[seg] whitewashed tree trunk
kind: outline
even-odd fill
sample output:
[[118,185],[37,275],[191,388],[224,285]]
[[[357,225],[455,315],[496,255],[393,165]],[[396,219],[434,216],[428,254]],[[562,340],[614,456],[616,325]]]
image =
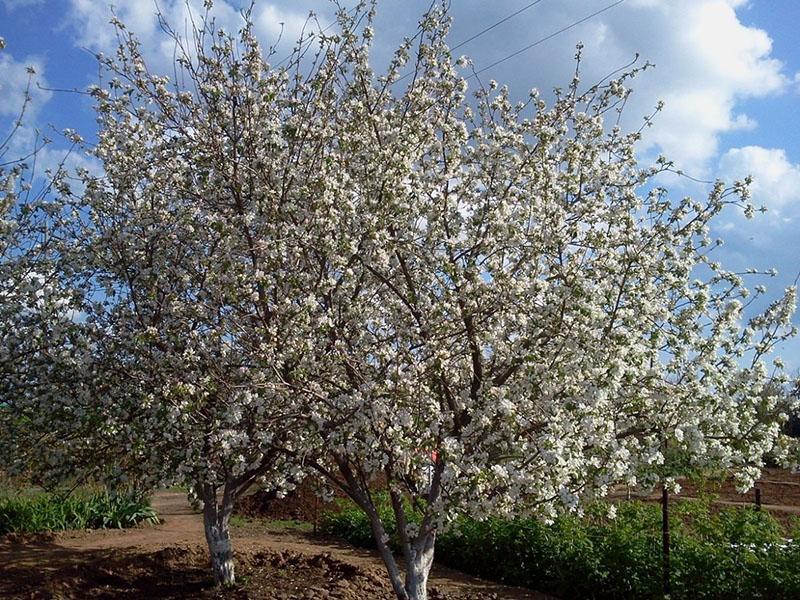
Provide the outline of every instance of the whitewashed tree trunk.
[[233,499],[227,491],[223,494],[222,502],[218,502],[215,488],[209,486],[203,486],[203,509],[205,534],[209,550],[211,565],[215,581],[219,585],[228,587],[235,584],[234,564],[229,525],[233,507]]
[[394,591],[399,600],[410,600],[408,596],[398,567],[391,550],[388,545],[388,538],[378,513],[371,507],[362,506],[369,518],[373,534],[373,536],[386,568]]
[[[343,457],[334,455],[344,482],[338,484],[364,512],[369,520],[374,540],[385,566],[396,597],[400,600],[427,600],[427,581],[433,562],[436,531],[433,525],[433,514],[426,514],[414,536],[409,536],[410,530],[401,492],[389,485],[389,489],[399,539],[405,564],[405,579],[389,546],[389,537],[384,527],[381,517],[370,496],[368,486],[363,485],[366,480],[362,475],[361,481],[356,477],[349,462]],[[427,503],[431,505],[437,501],[441,492],[441,478],[444,466],[444,462],[438,461],[434,466],[426,496]],[[323,468],[318,469],[325,475],[330,477],[329,473]]]
[[410,553],[411,559],[406,566],[405,581],[405,588],[409,600],[427,600],[427,586],[428,578],[433,562],[434,556],[435,536],[435,532],[431,532],[426,535],[420,535],[411,545]]
[[406,559],[405,572],[405,579],[403,580],[400,571],[388,545],[388,539],[379,516],[377,512],[370,509],[365,509],[370,520],[375,541],[382,557],[398,600],[428,600],[427,585],[429,574],[433,564],[436,533],[432,531],[418,534],[413,540],[401,542],[403,546],[403,554]]

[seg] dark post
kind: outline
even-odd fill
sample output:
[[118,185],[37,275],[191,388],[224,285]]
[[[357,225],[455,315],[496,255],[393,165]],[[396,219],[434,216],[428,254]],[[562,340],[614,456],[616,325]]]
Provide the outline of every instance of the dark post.
[[758,486],[755,489],[755,502],[756,510],[760,511],[761,509],[761,490]]
[[668,491],[666,487],[662,487],[662,556],[663,560],[662,567],[662,585],[664,597],[668,597],[670,593],[670,542],[669,519],[669,502]]
[[318,531],[318,515],[319,497],[315,492],[314,496],[313,517],[313,534],[316,535]]

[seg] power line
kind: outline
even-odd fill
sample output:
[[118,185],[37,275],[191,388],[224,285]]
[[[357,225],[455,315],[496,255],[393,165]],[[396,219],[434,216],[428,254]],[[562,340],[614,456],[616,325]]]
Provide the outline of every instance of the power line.
[[607,6],[544,37],[530,44],[507,56],[494,62],[487,66],[480,69],[472,74],[470,78],[474,77],[527,51],[577,26],[625,2],[625,0],[619,0]]
[[[466,45],[467,44],[515,17],[542,2],[544,0],[535,0],[525,6],[482,30],[477,32],[468,38],[450,48],[451,52]],[[407,73],[397,79],[397,82],[403,81],[414,74],[412,73]]]
[[451,51],[454,51],[461,47],[478,38],[497,27],[542,2],[544,0],[536,0],[532,2],[513,13],[507,16],[501,20],[478,32],[466,39],[451,48]]

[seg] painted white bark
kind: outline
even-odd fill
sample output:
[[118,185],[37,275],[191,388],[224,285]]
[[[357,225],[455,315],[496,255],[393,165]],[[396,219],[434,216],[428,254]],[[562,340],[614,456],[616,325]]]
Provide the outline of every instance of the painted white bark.
[[387,542],[388,538],[378,513],[371,507],[363,507],[370,521],[374,539],[389,576],[394,592],[399,600],[410,600],[407,594],[400,571]]
[[411,560],[406,567],[405,586],[406,593],[409,600],[427,600],[427,584],[430,571],[433,564],[435,540],[435,533],[428,533],[427,535],[417,538],[412,545],[410,552]]
[[204,528],[215,582],[219,585],[227,587],[235,584],[235,572],[229,525],[233,507],[233,501],[226,492],[220,505],[213,490],[204,490],[203,496],[204,510]]
[[421,534],[403,549],[403,554],[407,557],[405,568],[405,579],[403,580],[400,570],[386,541],[388,537],[377,514],[371,514],[368,510],[374,537],[390,578],[394,592],[399,600],[428,600],[427,584],[434,557],[435,533]]

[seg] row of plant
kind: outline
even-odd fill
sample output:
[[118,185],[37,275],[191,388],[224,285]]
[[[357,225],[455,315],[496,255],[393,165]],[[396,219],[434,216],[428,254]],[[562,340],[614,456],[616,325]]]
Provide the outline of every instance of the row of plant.
[[[615,505],[599,504],[591,507],[583,516],[563,515],[549,525],[535,519],[510,520],[493,518],[483,521],[462,518],[437,539],[436,562],[488,579],[531,588],[563,598],[615,599],[620,598],[662,598],[661,514],[659,505],[630,500]],[[794,523],[794,532],[785,530],[769,513],[749,509],[729,508],[714,512],[710,500],[675,502],[671,517],[671,598],[800,598],[800,523]],[[342,501],[340,512],[326,512],[322,522],[323,530],[362,547],[374,546],[368,521],[361,510],[347,501]],[[381,500],[382,517],[391,529],[393,544],[397,547],[392,512],[388,503]]]
[[143,523],[158,523],[158,518],[148,499],[131,492],[122,493],[92,492],[87,491],[66,495],[47,493],[39,493],[32,495],[16,495],[0,498],[0,535],[15,532],[27,533],[93,528],[127,528]]

